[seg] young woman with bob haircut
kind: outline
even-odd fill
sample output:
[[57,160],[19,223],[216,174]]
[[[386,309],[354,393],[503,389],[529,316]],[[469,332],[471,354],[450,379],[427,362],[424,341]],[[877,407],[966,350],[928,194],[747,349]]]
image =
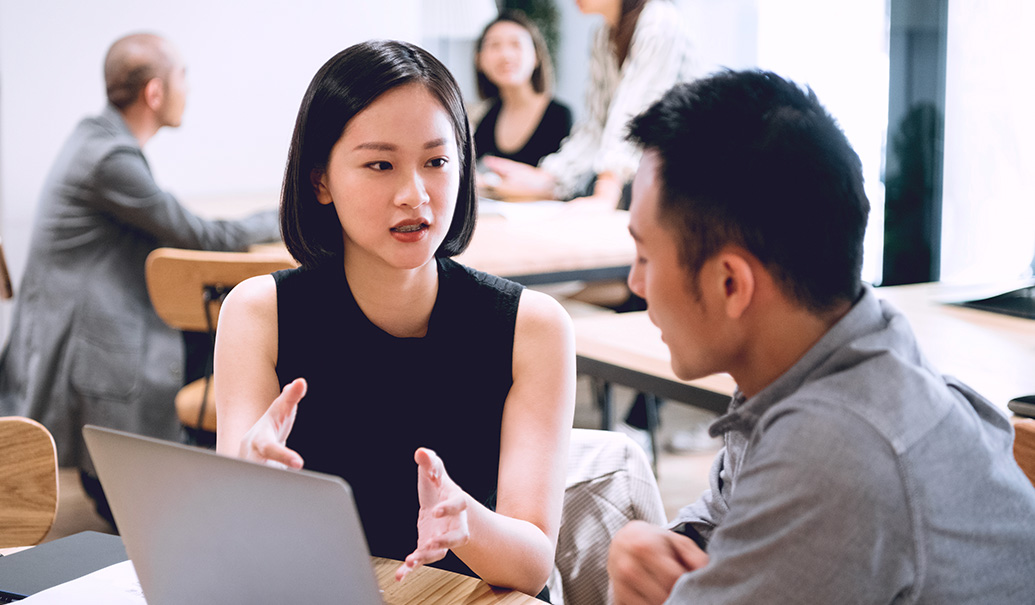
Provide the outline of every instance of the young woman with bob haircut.
[[450,259],[464,250],[473,234],[476,215],[471,131],[459,88],[447,69],[426,51],[405,42],[368,41],[343,50],[318,70],[301,104],[288,157],[280,211],[284,241],[301,267],[250,279],[236,287],[222,306],[216,349],[217,450],[240,458],[342,475],[351,485],[372,554],[402,560],[397,579],[424,563],[480,577],[489,584],[540,594],[552,569],[561,510],[568,442],[574,406],[574,347],[570,320],[553,298],[463,266]]

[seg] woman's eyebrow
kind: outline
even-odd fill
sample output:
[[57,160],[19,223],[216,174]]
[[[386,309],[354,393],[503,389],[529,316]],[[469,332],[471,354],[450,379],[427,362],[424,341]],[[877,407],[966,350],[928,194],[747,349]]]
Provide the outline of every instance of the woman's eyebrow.
[[[386,142],[378,142],[377,141],[360,143],[353,148],[353,150],[397,151],[398,147],[394,144]],[[445,137],[431,140],[422,145],[424,149],[429,149],[444,146],[448,143]]]
[[365,142],[356,146],[353,150],[364,150],[387,151],[394,151],[398,148],[393,144],[385,142]]

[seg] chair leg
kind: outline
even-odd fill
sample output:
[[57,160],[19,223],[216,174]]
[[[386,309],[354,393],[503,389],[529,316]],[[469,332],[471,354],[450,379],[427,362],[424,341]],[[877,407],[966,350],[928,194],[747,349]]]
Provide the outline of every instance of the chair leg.
[[599,408],[601,412],[601,429],[606,430],[612,430],[614,426],[614,415],[613,408],[612,387],[611,383],[599,378],[591,377],[592,392]]
[[651,464],[656,477],[658,472],[657,466],[657,462],[659,458],[659,429],[660,425],[659,412],[659,399],[656,395],[644,392],[647,427],[650,437],[651,446],[653,454]]

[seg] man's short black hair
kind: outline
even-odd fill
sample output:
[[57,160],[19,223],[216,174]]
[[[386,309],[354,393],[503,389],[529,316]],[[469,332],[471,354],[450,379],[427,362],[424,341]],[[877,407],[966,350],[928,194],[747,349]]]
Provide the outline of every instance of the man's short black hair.
[[680,236],[682,259],[694,277],[705,262],[727,244],[740,245],[756,257],[772,272],[785,292],[813,311],[823,311],[843,301],[853,301],[859,296],[864,234],[870,205],[864,191],[861,162],[834,119],[822,107],[813,91],[765,71],[723,71],[691,83],[678,84],[630,123],[628,138],[659,157],[660,198],[658,219]]
[[474,230],[477,214],[473,164],[474,160],[472,132],[459,86],[447,68],[427,51],[406,42],[371,40],[351,46],[328,60],[315,75],[301,103],[289,151],[281,199],[280,218],[282,235],[289,252],[302,266],[311,267],[326,261],[342,262],[344,253],[342,227],[333,205],[322,205],[318,202],[312,179],[313,172],[326,169],[332,147],[340,138],[350,120],[386,92],[409,83],[420,84],[441,102],[451,120],[457,144],[460,167],[460,185],[452,222],[444,240],[436,252],[437,258],[458,255],[468,246]]

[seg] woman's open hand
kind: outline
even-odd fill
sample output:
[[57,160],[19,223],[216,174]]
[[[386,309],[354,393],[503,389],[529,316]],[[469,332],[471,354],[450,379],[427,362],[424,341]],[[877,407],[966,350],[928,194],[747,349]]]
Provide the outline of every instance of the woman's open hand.
[[402,580],[408,573],[421,566],[442,559],[450,549],[465,545],[470,537],[467,519],[467,495],[447,474],[443,462],[434,451],[420,447],[415,453],[415,461],[418,466],[418,493],[420,508],[418,519],[418,540],[417,549],[407,557],[396,573],[396,581]]
[[263,415],[246,433],[241,442],[239,456],[244,459],[274,465],[281,465],[299,470],[303,465],[303,459],[298,453],[286,447],[286,441],[292,429],[296,415],[298,403],[305,396],[307,385],[305,379],[299,378],[285,386],[280,395],[276,398]]

